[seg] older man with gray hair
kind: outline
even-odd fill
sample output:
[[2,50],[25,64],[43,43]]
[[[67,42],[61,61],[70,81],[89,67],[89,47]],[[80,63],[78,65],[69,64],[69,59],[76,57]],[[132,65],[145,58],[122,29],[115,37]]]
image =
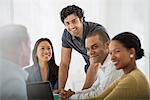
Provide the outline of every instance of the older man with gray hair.
[[28,74],[20,67],[26,66],[28,65],[30,60],[30,39],[25,26],[21,25],[18,25],[12,24],[10,25],[6,25],[2,27],[0,27],[0,75],[0,100],[27,100],[26,81]]

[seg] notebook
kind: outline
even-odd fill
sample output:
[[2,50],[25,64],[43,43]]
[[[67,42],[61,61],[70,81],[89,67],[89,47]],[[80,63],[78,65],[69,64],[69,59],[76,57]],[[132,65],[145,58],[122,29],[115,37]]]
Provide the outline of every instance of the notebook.
[[27,83],[27,92],[28,100],[54,100],[54,98],[51,86],[50,82],[46,81],[47,82],[41,82]]

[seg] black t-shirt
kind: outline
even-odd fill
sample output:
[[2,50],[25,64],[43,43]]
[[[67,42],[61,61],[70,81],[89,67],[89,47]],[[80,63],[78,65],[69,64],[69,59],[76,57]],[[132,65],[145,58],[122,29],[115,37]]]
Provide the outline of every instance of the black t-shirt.
[[83,32],[83,38],[80,40],[72,36],[67,30],[68,29],[64,29],[64,31],[62,37],[62,47],[67,48],[72,48],[79,52],[81,55],[82,53],[82,55],[84,59],[87,64],[85,66],[85,72],[87,71],[89,64],[89,59],[87,53],[87,51],[85,47],[85,40],[87,35],[93,31],[100,29],[105,31],[105,28],[101,25],[96,23],[90,22],[84,22],[83,25],[83,29],[84,27]]

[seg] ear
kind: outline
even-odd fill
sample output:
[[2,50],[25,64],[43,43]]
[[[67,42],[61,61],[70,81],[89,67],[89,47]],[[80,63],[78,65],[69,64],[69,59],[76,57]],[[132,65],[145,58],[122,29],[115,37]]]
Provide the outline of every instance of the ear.
[[25,42],[23,40],[21,43],[21,48],[24,53],[26,51],[26,47],[27,47]]
[[31,51],[30,52],[30,47],[26,41],[22,41],[21,44],[21,50],[22,54],[20,58],[22,65],[25,66],[29,64],[30,59],[30,55]]
[[130,58],[133,58],[134,57],[136,53],[135,54],[135,50],[136,49],[132,48],[129,50],[130,56]]
[[26,53],[26,45],[24,41],[21,41],[21,45],[20,49],[22,53],[21,54],[20,60],[24,60]]
[[83,24],[83,17],[80,19]]
[[105,48],[108,49],[109,49],[109,45],[110,41],[108,41],[104,43]]

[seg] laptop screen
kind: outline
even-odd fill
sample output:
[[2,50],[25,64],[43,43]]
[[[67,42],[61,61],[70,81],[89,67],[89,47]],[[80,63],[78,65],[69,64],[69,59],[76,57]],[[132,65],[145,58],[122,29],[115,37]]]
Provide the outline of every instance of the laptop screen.
[[46,100],[44,99],[48,100],[46,99],[50,100],[53,100],[54,99],[53,94],[51,87],[51,86],[50,82],[46,81],[47,82],[41,82],[27,83],[27,92],[28,100],[44,100],[42,99]]

